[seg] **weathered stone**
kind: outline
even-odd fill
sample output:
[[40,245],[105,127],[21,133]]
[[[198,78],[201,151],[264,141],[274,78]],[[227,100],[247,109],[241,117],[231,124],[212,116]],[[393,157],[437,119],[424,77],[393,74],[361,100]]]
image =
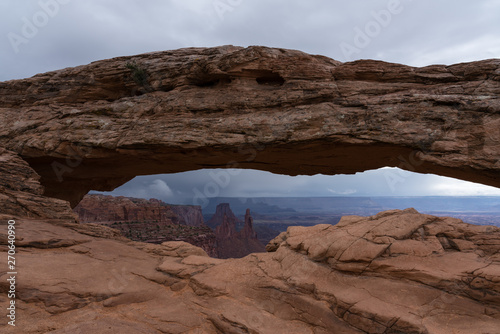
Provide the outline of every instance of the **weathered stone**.
[[[19,275],[17,286],[18,321],[15,330],[30,333],[51,331],[66,333],[90,330],[104,333],[110,329],[133,333],[147,329],[152,332],[191,333],[247,332],[252,333],[398,333],[444,333],[465,331],[469,333],[494,333],[500,324],[500,259],[491,254],[495,246],[482,244],[486,234],[490,240],[500,240],[500,229],[491,227],[486,230],[451,219],[421,215],[412,210],[386,212],[378,216],[360,217],[354,222],[337,226],[322,225],[308,228],[290,228],[275,241],[275,252],[251,255],[241,259],[222,260],[210,258],[199,248],[183,242],[172,242],[156,245],[86,235],[74,230],[71,224],[18,219],[19,234],[24,236],[18,246]],[[387,251],[381,254],[374,252],[362,257],[335,255],[334,262],[330,261],[328,249],[344,237],[347,230],[354,231],[353,237],[370,243],[375,231],[397,229],[398,222],[407,220],[417,216],[420,225],[414,227],[425,232],[405,236],[386,245]],[[430,250],[436,248],[435,236],[427,231],[445,231],[450,235],[460,235],[471,242],[468,250],[444,249],[438,252],[421,252],[427,244]],[[393,244],[402,244],[404,252],[390,253]],[[56,237],[62,242],[46,248],[46,241]],[[6,290],[6,274],[0,276],[0,289]],[[344,252],[357,244],[343,244]],[[303,242],[288,242],[302,236]],[[0,266],[6,266],[5,259],[0,259]],[[354,271],[344,270],[352,264]],[[82,224],[82,231],[90,225]]]
[[92,194],[94,195],[86,195],[74,209],[78,215],[80,222],[85,223],[100,222],[98,223],[111,222],[129,222],[133,221],[140,222],[146,221],[155,222],[167,222],[171,224],[177,224],[189,226],[204,226],[201,207],[197,206],[190,206],[172,205],[156,199],[145,199],[120,196],[117,197],[111,196]]
[[208,220],[206,224],[215,230],[218,226],[222,225],[224,221],[224,217],[226,217],[229,222],[240,223],[241,221],[235,215],[231,209],[229,203],[221,203],[216,206],[216,211],[212,217]]
[[0,147],[0,214],[9,215],[12,217],[23,217],[61,219],[75,220],[76,216],[71,210],[67,202],[62,200],[43,196],[44,189],[39,183],[40,176],[22,159],[15,153]]
[[217,247],[218,257],[223,259],[232,258],[240,258],[252,253],[265,251],[265,246],[257,239],[257,235],[253,228],[253,219],[250,215],[250,209],[246,210],[244,225],[242,231],[237,231],[236,224],[239,220],[232,211],[228,203],[221,203],[216,207],[216,211],[213,217],[209,221],[210,226],[216,226],[215,231],[217,242]]
[[83,223],[94,223],[107,226],[117,230],[126,237],[132,240],[159,244],[168,241],[184,241],[202,248],[211,256],[217,257],[217,245],[215,233],[204,224],[201,207],[193,206],[171,205],[156,199],[144,199],[125,197],[121,196],[117,197],[101,195],[86,195],[80,203],[74,208],[74,212],[78,214],[79,221]]
[[[214,260],[201,249],[181,241],[158,245],[129,241],[108,227],[92,224],[78,224],[67,202],[43,196],[51,193],[75,203],[92,187],[113,188],[135,175],[219,166],[234,160],[242,167],[252,167],[285,173],[352,172],[399,162],[398,157],[414,159],[413,150],[423,150],[419,162],[402,168],[448,175],[498,186],[498,120],[499,60],[447,66],[433,66],[420,69],[371,61],[342,64],[326,58],[281,49],[224,47],[212,49],[190,49],[115,59],[0,84],[0,147],[0,182],[0,226],[5,228],[8,220],[15,218],[17,232],[16,328],[0,323],[2,333],[297,333],[496,333],[500,327],[500,229],[490,226],[471,226],[456,219],[422,215],[412,209],[387,211],[371,217],[345,217],[338,225],[290,228],[269,244],[270,253],[253,254],[240,259]],[[143,81],[135,80],[126,63],[134,60],[148,71]],[[9,291],[6,270],[0,273],[0,291]],[[0,249],[7,251],[7,237],[2,231]],[[1,295],[0,308],[5,310],[10,300]],[[7,268],[7,256],[0,257],[0,268]],[[255,150],[246,155],[242,143]],[[37,172],[47,189],[44,193]]]
[[[247,48],[225,46],[214,48],[193,48],[116,58],[38,75],[28,79],[0,83],[0,146],[16,152],[28,162],[41,177],[47,195],[71,201],[73,207],[90,189],[111,190],[138,175],[178,172],[203,168],[234,167],[259,169],[287,175],[352,173],[388,166],[424,173],[433,173],[500,187],[500,101],[500,60],[495,59],[447,66],[443,65],[420,68],[369,60],[342,63],[322,56],[315,56],[296,51],[255,46]],[[216,174],[213,179],[219,184],[224,185],[229,175]],[[136,72],[143,73],[144,80],[135,80]]]

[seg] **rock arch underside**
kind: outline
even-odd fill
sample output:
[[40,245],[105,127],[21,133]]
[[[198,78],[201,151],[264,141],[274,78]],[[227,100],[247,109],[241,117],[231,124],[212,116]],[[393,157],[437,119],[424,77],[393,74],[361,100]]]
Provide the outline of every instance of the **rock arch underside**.
[[[16,329],[2,321],[3,331],[67,333],[283,333],[499,333],[500,323],[500,231],[497,227],[468,225],[457,219],[423,215],[412,209],[387,211],[371,217],[345,216],[337,226],[293,227],[267,245],[268,252],[253,254],[241,259],[212,259],[201,249],[182,242],[169,242],[159,245],[129,241],[110,228],[92,224],[80,224],[71,210],[89,190],[111,190],[136,176],[210,168],[252,168],[288,175],[353,173],[388,166],[424,173],[432,173],[500,187],[500,60],[496,59],[448,66],[437,65],[420,68],[369,60],[344,63],[298,51],[270,48],[225,46],[214,48],[192,48],[104,60],[81,66],[0,83],[0,248],[8,250],[7,221],[16,220],[17,279],[16,284]],[[7,255],[0,260],[0,302],[4,311],[8,304]]]

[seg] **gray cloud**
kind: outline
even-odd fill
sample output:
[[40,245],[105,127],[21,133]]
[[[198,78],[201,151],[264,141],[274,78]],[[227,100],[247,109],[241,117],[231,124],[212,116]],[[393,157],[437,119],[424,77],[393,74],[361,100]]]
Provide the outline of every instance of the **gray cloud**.
[[[419,66],[434,63],[452,63],[487,58],[500,57],[500,2],[492,0],[466,1],[392,0],[348,1],[334,0],[296,1],[276,0],[272,1],[256,0],[154,0],[144,1],[124,0],[119,2],[108,0],[50,0],[28,1],[6,0],[0,4],[0,29],[2,37],[0,41],[0,57],[4,66],[0,69],[0,80],[22,78],[46,71],[83,64],[111,57],[192,46],[211,46],[227,44],[242,45],[264,45],[297,49],[312,53],[321,54],[343,61],[365,58],[379,59]],[[381,30],[347,60],[340,46],[343,42],[354,46],[357,28],[364,31],[378,22],[375,17],[388,10],[396,2],[397,14],[391,14],[387,24],[379,24]],[[35,18],[46,12],[43,8],[53,8],[49,19],[36,29],[37,33],[26,38],[27,43],[18,44],[19,53],[15,52],[9,40],[9,32],[22,37],[27,21],[35,24]]]
[[328,176],[322,175],[293,177],[254,170],[206,170],[164,175],[141,176],[116,189],[111,194],[125,196],[151,198],[159,198],[167,202],[183,204],[203,204],[204,199],[215,197],[271,197],[275,196],[292,197],[351,196],[478,196],[486,195],[500,196],[500,189],[439,176],[419,174],[401,170],[397,168],[382,168],[352,175],[340,175]]

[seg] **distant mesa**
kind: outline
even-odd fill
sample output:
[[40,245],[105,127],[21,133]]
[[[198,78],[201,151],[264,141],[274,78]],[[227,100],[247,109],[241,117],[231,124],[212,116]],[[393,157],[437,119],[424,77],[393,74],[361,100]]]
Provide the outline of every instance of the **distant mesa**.
[[215,214],[208,222],[209,226],[215,226],[215,233],[217,240],[217,249],[219,258],[240,258],[252,253],[259,252],[265,252],[265,247],[257,238],[257,234],[253,228],[253,219],[250,214],[250,209],[246,210],[243,229],[241,231],[237,231],[236,224],[239,220],[232,211],[228,203],[222,203],[217,206]]
[[212,218],[208,220],[206,224],[210,227],[215,230],[218,226],[222,224],[224,220],[224,216],[227,216],[228,219],[235,222],[235,226],[240,223],[242,223],[241,220],[236,217],[232,211],[229,203],[221,203],[217,205],[215,213]]

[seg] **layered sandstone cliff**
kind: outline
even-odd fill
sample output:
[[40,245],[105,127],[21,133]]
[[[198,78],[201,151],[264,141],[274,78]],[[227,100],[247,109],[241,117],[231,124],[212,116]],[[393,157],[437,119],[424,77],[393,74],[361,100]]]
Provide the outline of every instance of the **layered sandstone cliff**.
[[77,213],[81,222],[85,223],[100,222],[125,222],[138,221],[165,222],[169,224],[177,224],[196,227],[199,226],[205,226],[201,209],[201,207],[197,206],[171,205],[157,199],[145,199],[120,196],[116,197],[114,196],[93,194],[91,195],[86,195],[74,209],[75,213]]
[[210,256],[217,257],[217,243],[215,234],[209,227],[204,224],[201,207],[193,206],[171,205],[156,199],[142,199],[119,196],[119,197],[100,195],[86,195],[73,211],[78,214],[80,223],[94,223],[111,227],[118,230],[123,235],[132,240],[158,244],[168,241],[184,241],[199,247],[206,251]]

